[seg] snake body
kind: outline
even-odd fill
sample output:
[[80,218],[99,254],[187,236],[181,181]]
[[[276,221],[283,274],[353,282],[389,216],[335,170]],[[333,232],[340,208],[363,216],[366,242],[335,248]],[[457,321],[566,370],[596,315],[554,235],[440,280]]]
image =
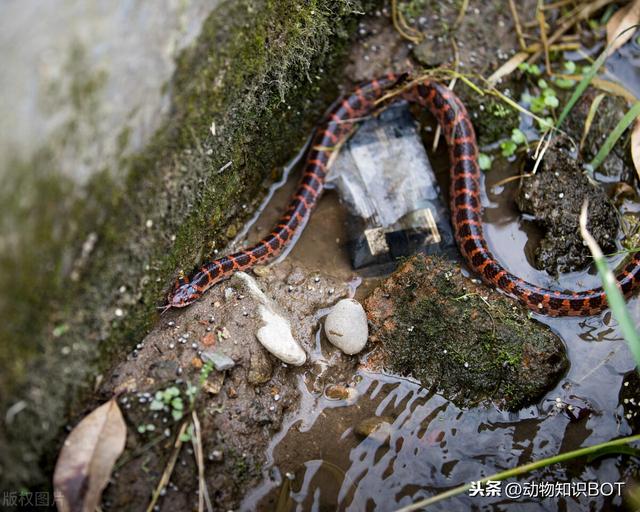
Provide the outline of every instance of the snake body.
[[[453,92],[438,82],[427,79],[407,84],[392,100],[402,98],[426,108],[436,117],[449,147],[451,217],[456,241],[460,251],[469,266],[488,284],[497,287],[535,312],[551,316],[584,316],[597,314],[607,307],[606,297],[602,288],[575,292],[544,289],[521,279],[508,271],[493,256],[483,235],[480,174],[477,144],[473,127],[465,107]],[[245,270],[276,257],[302,231],[322,192],[332,153],[349,135],[360,119],[373,113],[379,106],[378,101],[404,78],[389,73],[384,77],[361,85],[331,109],[314,137],[311,148],[307,156],[301,180],[288,208],[271,233],[250,248],[205,263],[192,276],[179,279],[168,297],[167,307],[184,307],[198,299],[210,287],[239,270]],[[626,297],[639,285],[640,252],[634,254],[617,276],[617,284]]]

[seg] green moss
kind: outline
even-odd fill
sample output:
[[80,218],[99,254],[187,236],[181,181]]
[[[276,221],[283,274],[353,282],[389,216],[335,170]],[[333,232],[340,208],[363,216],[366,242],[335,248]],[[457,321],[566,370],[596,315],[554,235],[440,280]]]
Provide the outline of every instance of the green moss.
[[476,93],[465,87],[465,101],[468,111],[472,113],[473,123],[478,139],[479,144],[482,146],[493,144],[503,139],[511,137],[512,130],[519,127],[519,114],[503,102],[494,98],[486,96],[480,97]]
[[[26,405],[10,426],[3,426],[0,456],[13,464],[0,476],[6,489],[28,484],[32,488],[48,481],[65,419],[84,412],[82,399],[93,392],[96,375],[133,347],[157,318],[157,307],[179,269],[189,270],[214,249],[224,247],[228,227],[243,222],[264,190],[265,184],[302,144],[337,91],[343,52],[352,29],[356,4],[348,1],[243,0],[225,2],[209,16],[196,43],[178,59],[176,75],[169,87],[173,100],[170,118],[141,153],[122,162],[125,180],[115,181],[109,169],[92,177],[81,191],[75,190],[44,156],[40,167],[29,164],[24,187],[31,187],[35,167],[51,171],[43,174],[29,211],[23,215],[35,217],[16,249],[22,261],[11,259],[12,269],[24,264],[24,279],[8,278],[3,289],[18,288],[13,305],[2,304],[2,320],[13,316],[9,331],[1,327],[3,377],[3,408],[23,399]],[[96,106],[92,99],[105,77],[93,76],[71,88],[71,101],[81,112],[75,123],[87,122]],[[70,281],[70,274],[90,233],[98,240],[78,271],[78,280]],[[14,201],[18,214],[19,195],[9,189],[1,191],[2,197]],[[129,135],[125,127],[118,142],[124,149]],[[218,172],[228,161],[233,164],[223,172]],[[24,219],[16,218],[16,225],[24,226]],[[116,308],[125,314],[114,316]]]
[[435,387],[462,406],[471,406],[488,399],[499,401],[510,409],[516,409],[537,399],[567,366],[559,340],[548,330],[528,319],[526,313],[505,299],[483,296],[481,288],[469,287],[453,266],[436,259],[428,260],[416,258],[409,261],[392,279],[395,283],[392,288],[383,288],[383,292],[393,299],[392,330],[383,328],[381,340],[389,354],[388,361],[394,371],[416,377],[426,386]]

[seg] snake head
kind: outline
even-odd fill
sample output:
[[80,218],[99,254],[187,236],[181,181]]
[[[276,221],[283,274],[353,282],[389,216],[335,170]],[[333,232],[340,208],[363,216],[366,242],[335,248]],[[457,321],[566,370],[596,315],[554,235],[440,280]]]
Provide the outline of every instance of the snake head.
[[201,294],[193,284],[189,283],[176,283],[176,285],[168,297],[168,306],[172,308],[182,308],[194,302],[199,298]]

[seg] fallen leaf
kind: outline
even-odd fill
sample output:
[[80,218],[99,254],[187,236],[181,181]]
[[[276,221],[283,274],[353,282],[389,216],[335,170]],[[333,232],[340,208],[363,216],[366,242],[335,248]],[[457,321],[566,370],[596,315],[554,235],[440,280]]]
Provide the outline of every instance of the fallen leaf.
[[616,11],[606,24],[607,38],[607,42],[609,46],[608,55],[610,55],[632,38],[636,30],[629,30],[635,25],[640,24],[640,0],[633,0],[625,6]]
[[100,501],[102,493],[108,482],[115,462],[124,449],[126,438],[126,426],[116,400],[112,399],[96,409],[81,421],[68,436],[57,460],[53,480],[57,506],[60,512],[94,512]]
[[640,118],[637,118],[634,127],[631,133],[631,153],[634,166],[639,177],[640,177]]

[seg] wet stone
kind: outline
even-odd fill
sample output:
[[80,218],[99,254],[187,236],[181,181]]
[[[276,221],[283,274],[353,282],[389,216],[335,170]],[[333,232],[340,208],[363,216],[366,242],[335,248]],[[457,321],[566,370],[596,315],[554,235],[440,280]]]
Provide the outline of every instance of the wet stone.
[[206,362],[211,362],[216,370],[220,371],[224,371],[232,368],[236,365],[233,359],[221,352],[217,351],[206,351],[202,353],[202,359]]
[[366,344],[368,337],[368,332],[367,317],[361,304],[357,301],[353,299],[342,299],[335,305],[327,316],[324,326],[326,335],[330,342],[345,353],[351,355],[355,354],[361,351]]
[[271,362],[266,354],[261,351],[252,352],[250,359],[250,365],[247,379],[251,384],[256,385],[262,384],[269,381],[272,375],[273,369]]
[[602,187],[593,184],[583,172],[581,162],[576,160],[569,154],[570,144],[564,139],[556,139],[549,147],[535,175],[523,180],[515,202],[521,211],[534,216],[538,224],[544,231],[544,236],[535,250],[535,266],[554,275],[583,268],[592,262],[589,249],[583,242],[579,229],[579,216],[584,200],[588,198],[588,228],[605,253],[614,251],[618,223],[615,210]]
[[385,442],[389,439],[392,429],[393,418],[386,416],[375,416],[363,420],[355,427],[354,432],[359,436],[365,438],[372,438],[377,440],[380,442]]
[[153,363],[150,367],[150,375],[155,379],[160,382],[168,381],[174,379],[179,366],[178,362],[171,360],[161,360]]
[[371,326],[370,343],[381,343],[384,355],[380,361],[373,364],[402,375],[413,375],[426,387],[434,387],[446,397],[461,406],[471,406],[490,400],[505,408],[514,410],[534,402],[555,384],[569,365],[562,342],[548,328],[531,320],[526,310],[507,297],[465,278],[453,263],[434,257],[416,256],[403,264],[398,270],[371,293],[364,303]]

